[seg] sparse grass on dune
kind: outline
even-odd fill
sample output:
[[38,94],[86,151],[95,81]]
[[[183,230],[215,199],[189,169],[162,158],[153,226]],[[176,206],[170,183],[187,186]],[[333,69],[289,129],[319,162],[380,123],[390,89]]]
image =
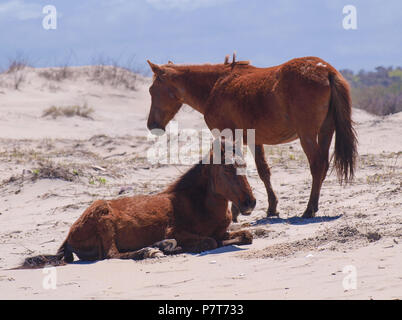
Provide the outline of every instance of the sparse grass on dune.
[[91,75],[91,80],[100,84],[103,85],[107,84],[113,87],[121,87],[130,90],[136,90],[137,82],[137,74],[131,71],[126,68],[115,65],[105,65],[101,64],[95,66]]
[[91,70],[90,77],[91,81],[93,81],[102,85],[107,84],[113,87],[118,87],[130,90],[136,90],[137,88],[138,75],[139,71],[134,62],[134,56],[130,58],[124,63],[112,58],[105,57],[101,55],[101,56],[92,58],[92,63],[93,67]]
[[66,79],[70,78],[73,74],[73,73],[68,66],[64,66],[60,68],[53,68],[42,71],[39,72],[39,76],[40,76],[50,81],[54,81],[59,82]]
[[26,71],[25,69],[30,66],[28,59],[21,54],[17,54],[14,58],[10,59],[9,60],[9,64],[4,73],[12,77],[12,85],[13,89],[18,90],[19,90],[22,84],[26,79]]
[[76,171],[72,171],[65,166],[58,165],[49,161],[45,163],[39,163],[39,168],[32,170],[32,177],[31,177],[33,181],[40,179],[57,179],[65,181],[73,181],[77,175]]
[[92,115],[94,111],[93,108],[89,107],[85,104],[82,106],[78,105],[59,107],[55,106],[51,106],[50,108],[45,109],[42,116],[45,117],[50,116],[54,119],[58,118],[59,117],[70,117],[77,116],[90,119],[93,119],[91,115]]

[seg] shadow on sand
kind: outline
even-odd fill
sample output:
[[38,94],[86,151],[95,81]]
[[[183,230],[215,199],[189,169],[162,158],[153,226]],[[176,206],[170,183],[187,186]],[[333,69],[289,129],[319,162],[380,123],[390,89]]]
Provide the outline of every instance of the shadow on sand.
[[323,216],[311,218],[305,219],[307,218],[303,218],[296,216],[288,218],[273,217],[260,219],[250,224],[253,226],[271,224],[279,224],[283,223],[293,225],[304,225],[316,223],[328,222],[333,221],[338,219],[343,216],[342,215],[339,215],[335,216]]
[[91,265],[101,261],[103,260],[92,261],[76,260],[74,260],[74,261],[68,264],[69,265]]
[[[237,246],[233,245],[229,245],[227,246],[221,247],[213,250],[201,252],[202,253],[192,253],[184,252],[182,253],[189,254],[190,254],[194,256],[202,256],[214,254],[220,254],[229,252],[233,252],[247,250],[247,248],[241,248]],[[80,260],[76,260],[68,264],[75,265],[91,265],[101,261],[103,260],[89,261]]]
[[247,248],[241,248],[237,246],[233,245],[229,245],[227,246],[221,247],[213,250],[207,251],[202,252],[198,254],[193,254],[196,256],[202,256],[214,254],[220,254],[230,252],[240,251],[247,250]]

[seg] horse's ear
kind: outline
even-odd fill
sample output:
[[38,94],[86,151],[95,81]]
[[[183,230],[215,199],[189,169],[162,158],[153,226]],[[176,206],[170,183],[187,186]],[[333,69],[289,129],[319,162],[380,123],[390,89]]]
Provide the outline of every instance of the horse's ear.
[[148,60],[147,61],[149,65],[150,65],[151,69],[152,70],[154,74],[159,75],[161,75],[163,73],[163,69],[158,65],[153,63]]
[[156,64],[154,64],[148,60],[147,61],[155,75],[161,80],[165,80],[174,79],[174,76],[178,74],[178,72],[172,67],[164,65],[165,66],[160,66]]
[[169,59],[168,64],[175,64],[170,60]]

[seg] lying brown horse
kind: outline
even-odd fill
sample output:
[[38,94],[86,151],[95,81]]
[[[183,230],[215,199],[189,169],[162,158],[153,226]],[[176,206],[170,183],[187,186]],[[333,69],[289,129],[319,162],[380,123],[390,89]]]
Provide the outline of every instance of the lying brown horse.
[[317,57],[305,57],[291,60],[281,65],[268,68],[258,68],[250,65],[246,62],[229,62],[213,65],[175,65],[171,63],[159,66],[148,61],[154,73],[154,80],[150,90],[152,101],[148,122],[148,129],[164,129],[183,104],[187,104],[202,113],[209,128],[221,130],[255,129],[255,161],[258,173],[265,185],[268,196],[268,216],[277,214],[277,199],[270,182],[270,170],[265,157],[263,144],[274,145],[290,142],[298,138],[308,159],[312,176],[312,187],[309,201],[303,217],[307,218],[314,217],[318,209],[319,194],[329,166],[329,149],[334,132],[336,132],[334,157],[334,163],[340,182],[353,179],[356,154],[356,136],[351,118],[351,101],[348,83],[341,74],[328,63]]
[[[115,200],[98,200],[93,203],[72,226],[66,239],[58,251],[56,255],[44,255],[27,258],[21,268],[34,268],[46,265],[61,265],[73,261],[73,252],[82,260],[123,259],[141,259],[154,256],[159,253],[171,254],[183,252],[200,252],[231,244],[252,244],[252,234],[247,231],[228,232],[228,227],[232,220],[231,212],[228,208],[228,201],[235,202],[243,214],[249,215],[255,206],[256,202],[246,177],[241,175],[237,175],[237,169],[246,165],[237,159],[233,160],[227,159],[225,164],[213,164],[213,151],[208,156],[211,164],[205,164],[201,162],[193,167],[165,190],[159,194],[128,197]],[[218,145],[217,152],[224,152],[223,147]]]

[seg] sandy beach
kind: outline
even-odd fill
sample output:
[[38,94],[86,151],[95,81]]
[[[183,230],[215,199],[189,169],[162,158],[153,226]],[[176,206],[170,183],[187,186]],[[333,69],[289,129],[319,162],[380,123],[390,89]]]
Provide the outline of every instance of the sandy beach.
[[[239,216],[239,222],[231,225],[232,229],[249,229],[254,235],[254,244],[246,246],[230,246],[199,254],[184,254],[140,261],[107,260],[94,263],[77,262],[57,268],[57,289],[48,288],[43,284],[47,274],[41,270],[8,270],[17,266],[28,256],[55,253],[66,236],[71,225],[92,201],[161,191],[188,169],[188,165],[151,164],[147,159],[147,150],[152,146],[146,126],[150,103],[149,87],[152,79],[137,75],[130,86],[98,81],[94,76],[96,67],[71,67],[67,79],[55,81],[49,76],[59,69],[24,68],[25,80],[18,90],[14,89],[12,74],[0,73],[0,299],[308,299],[402,299],[402,112],[380,118],[355,108],[353,114],[359,141],[359,156],[355,182],[349,185],[340,186],[334,172],[329,173],[322,187],[319,211],[314,219],[301,219],[310,192],[311,178],[306,157],[298,141],[278,146],[266,146],[266,155],[272,171],[272,183],[279,200],[280,218],[266,218],[267,198],[264,186],[252,164],[248,167],[248,177],[258,204],[250,216]],[[186,106],[175,117],[180,129],[189,128],[200,130],[206,128],[202,115]],[[60,107],[77,106],[92,110],[85,116],[43,115],[51,106]]]

